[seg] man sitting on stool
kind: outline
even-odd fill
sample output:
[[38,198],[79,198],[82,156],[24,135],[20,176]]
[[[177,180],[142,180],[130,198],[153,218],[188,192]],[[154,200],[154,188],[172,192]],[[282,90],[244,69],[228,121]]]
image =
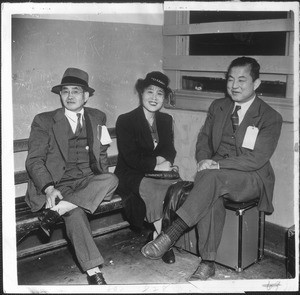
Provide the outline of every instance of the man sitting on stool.
[[87,272],[89,284],[95,284],[99,285],[106,284],[99,267],[104,261],[94,241],[86,213],[93,214],[104,198],[109,200],[118,184],[118,180],[116,176],[108,172],[107,150],[110,139],[105,126],[107,116],[102,112],[96,109],[84,107],[90,96],[95,92],[88,84],[88,74],[80,69],[68,68],[65,72],[60,85],[54,86],[51,91],[60,95],[63,108],[39,114],[34,118],[29,139],[29,149],[26,161],[26,167],[30,177],[26,199],[33,212],[46,208],[45,213],[41,220],[42,233],[49,238],[55,224],[61,216],[64,220],[67,234],[74,248],[79,263],[83,271]]
[[275,179],[273,170],[269,161],[277,145],[281,131],[282,121],[282,116],[273,109],[256,95],[255,90],[260,86],[259,73],[260,66],[255,59],[247,57],[241,57],[232,61],[227,72],[227,90],[230,97],[215,100],[210,106],[205,123],[198,136],[196,147],[197,173],[194,182],[194,186],[183,205],[176,212],[177,218],[164,233],[160,234],[157,238],[144,246],[141,251],[144,256],[151,259],[159,259],[177,240],[187,229],[197,225],[199,254],[200,253],[202,261],[189,280],[205,280],[215,275],[215,263],[218,247],[220,243],[226,214],[223,202],[223,195],[229,196],[230,200],[238,202],[245,202],[260,196],[258,210],[273,213],[272,199]]

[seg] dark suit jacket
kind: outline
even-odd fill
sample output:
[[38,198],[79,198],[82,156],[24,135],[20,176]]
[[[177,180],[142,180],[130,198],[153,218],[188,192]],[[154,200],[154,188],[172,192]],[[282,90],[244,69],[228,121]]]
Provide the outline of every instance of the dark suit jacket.
[[173,120],[171,116],[165,113],[157,112],[156,115],[156,121],[159,138],[159,142],[155,150],[148,123],[145,117],[142,106],[141,106],[128,113],[119,116],[116,123],[116,129],[118,149],[118,161],[115,172],[119,179],[119,188],[126,193],[133,191],[138,194],[140,183],[146,172],[153,171],[156,165],[156,156],[162,156],[173,164],[176,154],[174,146],[173,127]]
[[[59,183],[65,171],[65,165],[68,158],[68,133],[69,123],[64,114],[64,109],[62,108],[56,110],[39,114],[35,116],[31,127],[31,131],[29,139],[29,146],[28,155],[26,161],[26,168],[30,178],[28,183],[28,187],[26,195],[26,201],[33,211],[38,211],[44,205],[46,198],[43,189],[52,183],[55,184]],[[98,173],[108,172],[108,167],[107,152],[108,145],[104,146],[100,143],[101,133],[101,129],[99,126],[105,125],[106,121],[106,115],[102,112],[96,109],[86,107],[84,114],[87,132],[88,143],[91,157],[91,167],[94,172],[96,168]]]
[[[270,163],[270,159],[274,152],[280,136],[282,123],[282,119],[281,115],[258,97],[256,97],[246,114],[244,118],[236,132],[236,144],[237,156],[219,160],[220,169],[233,169],[238,171],[251,172],[255,171],[259,176],[263,183],[264,187],[263,194],[260,199],[258,210],[264,211],[268,213],[272,213],[274,209],[272,203],[275,178],[274,172]],[[211,159],[215,154],[221,142],[223,128],[227,117],[233,110],[234,103],[230,98],[216,99],[211,105],[209,109],[206,121],[201,131],[198,136],[198,140],[196,146],[196,160],[198,162],[204,159]],[[252,150],[242,147],[243,140],[248,126],[256,126],[259,130],[254,149]]]

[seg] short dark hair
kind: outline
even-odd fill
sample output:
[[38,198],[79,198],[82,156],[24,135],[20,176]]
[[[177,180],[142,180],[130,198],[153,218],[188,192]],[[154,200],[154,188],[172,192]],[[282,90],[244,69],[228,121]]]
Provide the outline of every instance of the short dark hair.
[[260,71],[260,67],[259,63],[253,58],[249,57],[242,56],[244,57],[240,57],[233,60],[229,66],[228,69],[226,76],[226,81],[228,78],[228,76],[230,71],[233,67],[250,66],[250,74],[253,80],[254,81],[259,78]]

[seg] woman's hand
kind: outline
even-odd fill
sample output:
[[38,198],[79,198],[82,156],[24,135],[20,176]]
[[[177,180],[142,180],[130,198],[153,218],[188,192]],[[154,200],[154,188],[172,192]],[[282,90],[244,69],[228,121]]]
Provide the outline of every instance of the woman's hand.
[[156,159],[156,164],[158,165],[166,161],[166,159],[165,158],[161,156],[157,156]]
[[60,191],[54,188],[54,186],[50,186],[45,189],[46,196],[46,203],[45,207],[46,209],[51,208],[56,205],[57,201],[58,201],[64,198],[63,197]]
[[170,171],[172,170],[172,166],[170,162],[169,161],[165,161],[161,163],[156,165],[155,170],[160,171]]

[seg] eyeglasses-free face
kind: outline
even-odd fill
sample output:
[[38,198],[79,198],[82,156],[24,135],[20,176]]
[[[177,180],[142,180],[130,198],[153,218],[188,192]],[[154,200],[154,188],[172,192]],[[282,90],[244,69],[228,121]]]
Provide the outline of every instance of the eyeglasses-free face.
[[165,97],[165,93],[163,89],[159,87],[154,85],[149,85],[151,86],[146,87],[143,92],[142,95],[142,104],[145,109],[150,112],[154,112],[158,111],[162,108],[164,99]]
[[61,99],[64,106],[67,109],[74,112],[79,112],[83,107],[88,100],[89,98],[89,93],[83,90],[82,87],[78,86],[63,86],[60,92]]
[[250,100],[255,94],[255,90],[259,87],[260,83],[260,79],[256,79],[254,82],[251,75],[249,66],[238,66],[232,68],[229,73],[227,83],[227,91],[230,96],[231,96],[232,100],[240,103],[244,103]]

